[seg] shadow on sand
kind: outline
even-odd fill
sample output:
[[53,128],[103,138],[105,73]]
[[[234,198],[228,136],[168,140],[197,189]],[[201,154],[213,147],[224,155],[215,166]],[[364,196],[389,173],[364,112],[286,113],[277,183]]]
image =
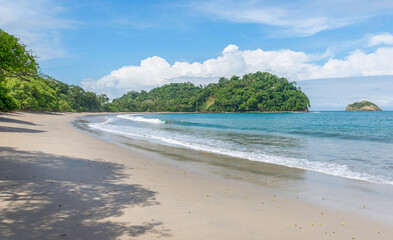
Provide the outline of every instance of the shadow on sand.
[[9,127],[5,126],[0,126],[0,132],[9,132],[26,133],[41,133],[46,131],[32,129],[26,128]]
[[14,118],[9,118],[2,116],[0,116],[0,122],[14,123],[19,124],[31,125],[35,125],[37,124],[28,121],[13,119]]
[[91,161],[84,159],[54,155],[38,152],[19,151],[8,147],[0,147],[0,204],[0,233],[1,239],[86,239],[115,239],[120,236],[137,237],[147,233],[153,234],[157,237],[171,237],[169,230],[164,228],[163,223],[152,220],[145,223],[139,219],[132,218],[123,223],[110,221],[106,218],[121,216],[123,208],[135,206],[147,207],[159,204],[155,199],[156,193],[137,184],[127,184],[122,181],[125,176],[123,172],[123,165],[98,161]]

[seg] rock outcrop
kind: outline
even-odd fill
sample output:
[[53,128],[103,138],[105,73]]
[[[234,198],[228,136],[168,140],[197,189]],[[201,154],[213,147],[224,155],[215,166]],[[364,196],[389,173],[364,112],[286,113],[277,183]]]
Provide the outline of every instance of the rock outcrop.
[[364,100],[365,101],[358,102],[352,103],[354,104],[350,104],[346,107],[345,111],[382,111],[382,109],[380,108],[375,104],[371,102]]

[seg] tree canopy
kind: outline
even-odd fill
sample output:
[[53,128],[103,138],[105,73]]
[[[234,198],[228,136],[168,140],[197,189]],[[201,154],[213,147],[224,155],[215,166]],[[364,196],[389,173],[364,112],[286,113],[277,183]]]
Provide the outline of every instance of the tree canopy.
[[27,51],[25,45],[22,44],[19,39],[7,33],[0,29],[0,82],[4,81],[6,77],[16,77],[21,78],[27,80],[27,77],[32,77],[37,73],[38,69],[38,65],[35,60],[34,56],[32,55],[31,51]]
[[230,79],[220,78],[218,83],[212,83],[206,86],[196,86],[191,83],[172,83],[153,89],[149,92],[144,91],[138,92],[132,91],[113,101],[107,108],[113,111],[146,111],[193,112],[197,111],[206,112],[233,112],[256,111],[307,111],[310,104],[308,98],[300,89],[296,87],[294,82],[290,82],[284,78],[280,78],[272,74],[258,72],[253,74],[247,74],[242,77],[234,76]]
[[18,108],[22,110],[58,111],[75,112],[99,112],[104,110],[104,105],[109,100],[105,94],[98,95],[92,92],[86,91],[82,88],[78,86],[66,84],[49,76],[44,75],[40,75],[34,78],[29,78],[29,81],[25,81],[17,78],[9,78],[7,81],[5,86],[9,89],[9,93],[15,100]]

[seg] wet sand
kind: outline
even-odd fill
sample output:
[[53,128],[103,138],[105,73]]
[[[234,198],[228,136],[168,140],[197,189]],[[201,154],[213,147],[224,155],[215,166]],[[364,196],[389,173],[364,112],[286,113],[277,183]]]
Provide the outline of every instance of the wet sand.
[[243,182],[203,174],[188,169],[179,164],[103,141],[75,129],[70,123],[74,118],[87,114],[71,113],[16,113],[0,114],[0,239],[154,239],[158,238],[179,239],[355,239],[389,239],[393,234],[393,224],[359,214],[336,210],[307,202],[300,199],[286,197],[273,190]]

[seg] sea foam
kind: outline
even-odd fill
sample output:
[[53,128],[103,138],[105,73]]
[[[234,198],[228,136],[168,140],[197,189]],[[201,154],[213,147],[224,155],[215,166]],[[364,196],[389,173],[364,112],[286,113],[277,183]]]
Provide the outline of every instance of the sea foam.
[[128,114],[130,115],[117,115],[118,118],[126,119],[132,121],[138,122],[142,122],[154,124],[161,124],[165,123],[165,122],[159,119],[153,118],[145,118],[138,115]]

